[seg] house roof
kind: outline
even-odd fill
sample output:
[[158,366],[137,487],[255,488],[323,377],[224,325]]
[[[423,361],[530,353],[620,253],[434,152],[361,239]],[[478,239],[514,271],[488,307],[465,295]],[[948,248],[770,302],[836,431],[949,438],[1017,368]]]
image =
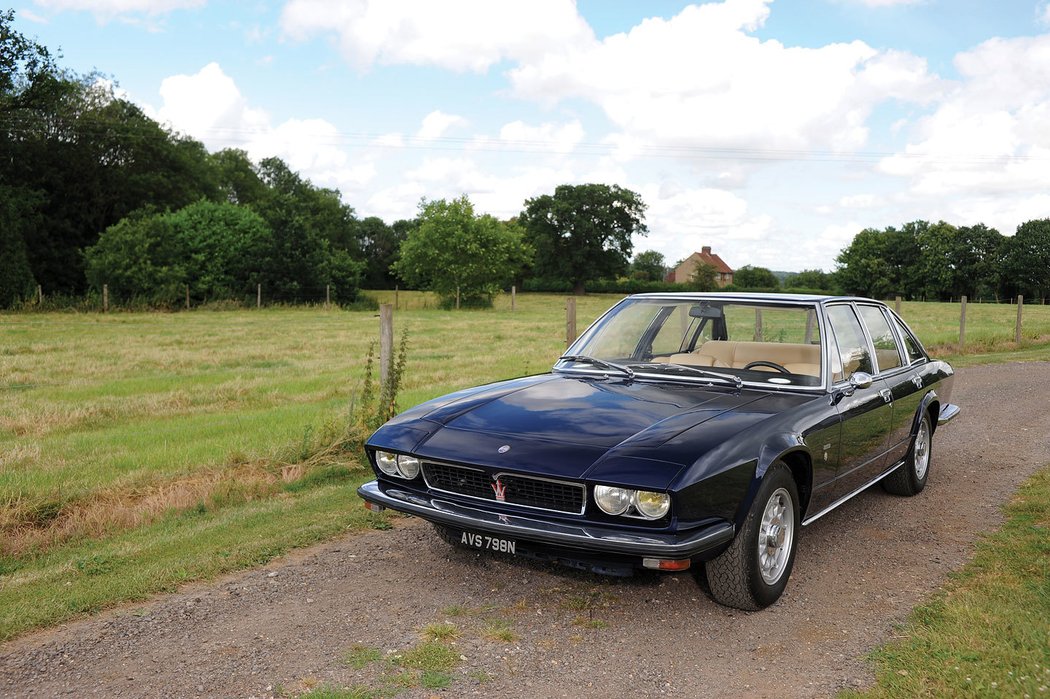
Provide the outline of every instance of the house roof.
[[735,271],[727,265],[717,254],[711,253],[709,248],[705,248],[702,252],[695,252],[686,259],[695,259],[698,263],[703,262],[712,266],[717,272],[731,274]]

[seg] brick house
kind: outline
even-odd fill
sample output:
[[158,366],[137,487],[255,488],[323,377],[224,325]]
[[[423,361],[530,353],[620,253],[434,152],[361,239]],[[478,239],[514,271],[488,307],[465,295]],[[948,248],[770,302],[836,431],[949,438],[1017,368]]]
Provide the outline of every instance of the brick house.
[[669,282],[682,283],[688,282],[691,276],[699,264],[703,262],[712,266],[716,272],[716,283],[720,288],[732,284],[734,271],[716,254],[712,253],[710,246],[704,246],[700,252],[695,252],[684,260],[668,274],[665,280]]

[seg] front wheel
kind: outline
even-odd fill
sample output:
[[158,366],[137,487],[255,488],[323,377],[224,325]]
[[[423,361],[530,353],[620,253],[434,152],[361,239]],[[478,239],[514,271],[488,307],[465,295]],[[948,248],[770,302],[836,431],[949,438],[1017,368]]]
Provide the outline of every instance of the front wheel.
[[883,479],[882,484],[884,489],[891,494],[906,496],[916,495],[924,489],[928,477],[931,460],[932,436],[932,423],[928,412],[924,412],[921,419],[904,464]]
[[706,575],[711,594],[715,601],[727,606],[753,611],[767,607],[778,599],[784,591],[793,566],[800,523],[800,510],[797,486],[787,466],[779,462],[771,467],[763,480],[750,510],[740,530],[727,550],[706,564]]

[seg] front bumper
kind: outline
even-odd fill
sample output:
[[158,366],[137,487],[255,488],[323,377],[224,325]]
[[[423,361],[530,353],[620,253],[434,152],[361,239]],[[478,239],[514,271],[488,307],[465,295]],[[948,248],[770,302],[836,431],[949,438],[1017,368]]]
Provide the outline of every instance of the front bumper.
[[721,521],[681,534],[628,532],[591,523],[576,525],[537,519],[532,517],[497,513],[456,503],[439,497],[421,495],[395,486],[386,485],[382,489],[376,480],[361,485],[357,493],[366,501],[459,530],[481,532],[502,537],[533,542],[586,555],[632,556],[665,559],[687,559],[724,546],[732,540],[735,530],[733,523]]

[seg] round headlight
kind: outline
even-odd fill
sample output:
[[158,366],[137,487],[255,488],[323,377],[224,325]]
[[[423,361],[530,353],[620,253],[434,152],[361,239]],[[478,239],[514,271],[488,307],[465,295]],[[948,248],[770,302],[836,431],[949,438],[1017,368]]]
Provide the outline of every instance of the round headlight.
[[625,489],[611,486],[597,485],[594,490],[594,497],[597,504],[602,511],[611,515],[619,515],[625,513],[630,506],[632,497],[632,491]]
[[407,479],[413,479],[420,473],[420,460],[414,457],[400,454],[397,458],[397,466],[400,475]]
[[651,519],[657,519],[667,514],[670,506],[670,498],[668,494],[648,491],[636,491],[634,499],[634,505],[638,512],[644,517]]
[[375,451],[376,462],[380,470],[387,475],[398,476],[397,458],[394,454],[382,451]]

